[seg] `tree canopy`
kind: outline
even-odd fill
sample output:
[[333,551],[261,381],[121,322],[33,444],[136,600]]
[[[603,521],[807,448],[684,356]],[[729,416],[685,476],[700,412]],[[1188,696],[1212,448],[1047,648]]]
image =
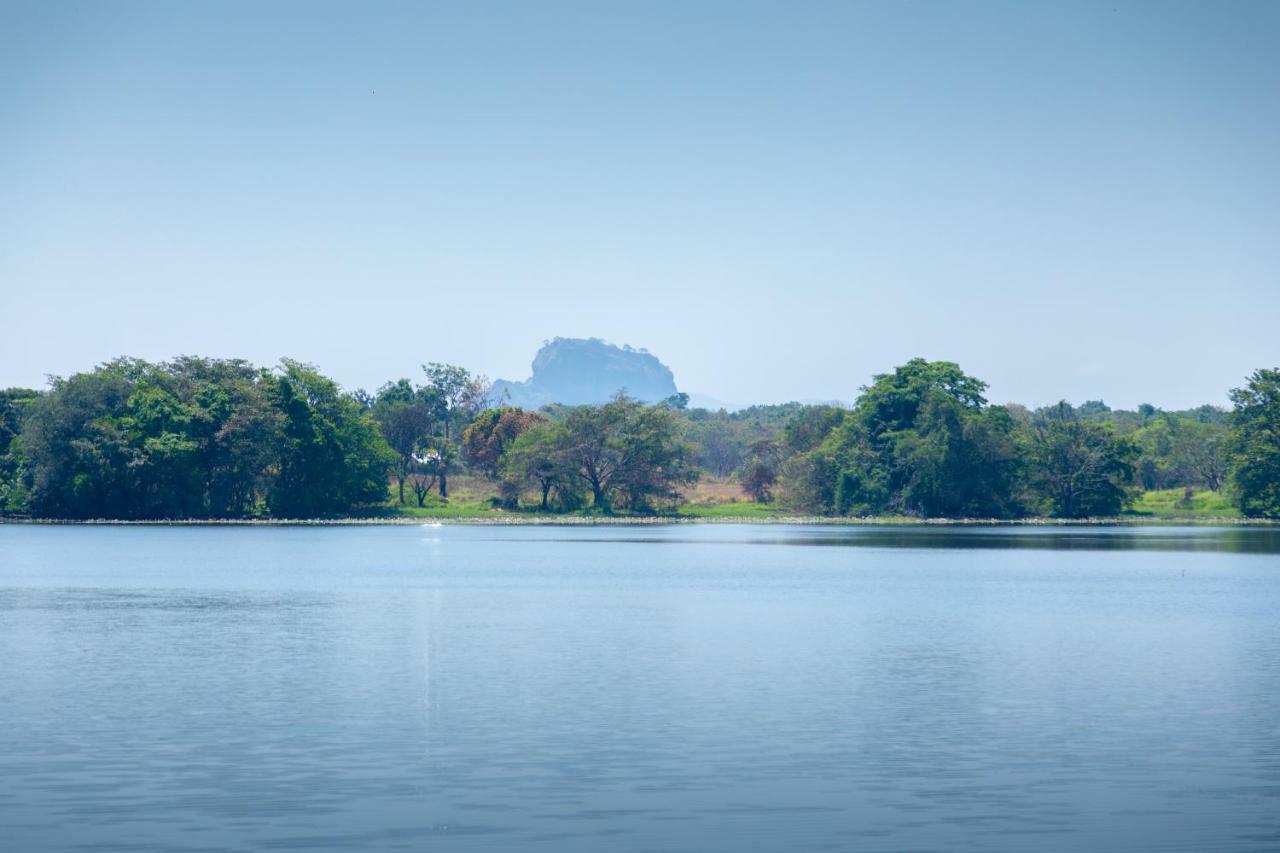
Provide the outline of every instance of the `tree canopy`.
[[729,411],[692,408],[681,394],[651,405],[620,394],[604,405],[547,405],[536,411],[491,403],[491,384],[458,366],[429,361],[419,383],[404,377],[369,393],[345,391],[311,365],[287,359],[271,370],[239,360],[183,357],[156,364],[124,357],[50,383],[48,390],[0,390],[0,512],[56,518],[213,518],[334,516],[406,503],[407,488],[422,508],[432,491],[448,502],[450,477],[461,472],[490,488],[494,505],[543,511],[649,512],[670,510],[703,475],[721,490],[733,482],[744,498],[832,516],[899,515],[922,518],[1110,517],[1125,511],[1143,490],[1180,489],[1186,502],[1197,488],[1223,492],[1248,517],[1280,518],[1280,369],[1260,369],[1231,394],[1233,411],[1210,406],[1167,412],[1147,403],[1127,411],[1093,399],[1076,408],[1065,402],[1037,410],[987,403],[987,385],[952,362],[914,359],[874,378],[852,405],[786,403]]
[[1261,369],[1252,374],[1245,385],[1232,391],[1231,398],[1235,407],[1232,418],[1234,461],[1231,477],[1238,494],[1239,507],[1244,515],[1250,517],[1280,518],[1280,368],[1274,369]]
[[240,517],[267,512],[280,516],[331,515],[385,499],[389,451],[375,426],[356,401],[309,366],[286,360],[277,372],[258,369],[242,361],[185,357],[159,364],[121,358],[89,372],[54,381],[49,392],[33,400],[18,441],[17,466],[28,512],[39,516],[74,518],[159,518]]

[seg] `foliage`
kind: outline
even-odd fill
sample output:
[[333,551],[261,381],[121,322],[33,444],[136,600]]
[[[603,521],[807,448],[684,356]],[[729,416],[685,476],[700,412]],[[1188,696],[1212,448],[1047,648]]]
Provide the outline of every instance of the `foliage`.
[[1232,415],[1232,440],[1235,462],[1231,475],[1241,512],[1247,517],[1280,518],[1280,368],[1256,370],[1249,378],[1244,387],[1235,389],[1230,393],[1234,408]]
[[481,375],[474,376],[462,367],[433,362],[422,366],[428,383],[420,392],[433,409],[435,427],[431,442],[434,473],[437,477],[439,494],[443,499],[448,497],[448,478],[455,460],[459,458],[458,437],[465,425],[471,422],[479,412],[487,408],[492,385],[487,378]]
[[846,410],[828,405],[805,406],[793,415],[786,424],[781,443],[788,454],[807,453],[817,448],[831,431],[841,424],[846,414]]
[[754,406],[734,412],[695,409],[678,412],[683,439],[691,448],[692,459],[699,468],[715,476],[726,477],[739,470],[746,460],[751,446],[761,439],[776,440],[791,418],[807,409],[796,402],[782,405]]
[[545,416],[514,407],[487,409],[478,414],[464,430],[462,442],[465,457],[469,464],[491,477],[498,476],[503,454],[519,435],[534,424],[545,420]]
[[[448,508],[449,478],[463,469],[461,505],[595,513],[674,511],[701,469],[718,488],[685,512],[707,517],[796,512],[850,516],[1014,518],[1034,513],[1068,517],[1106,517],[1125,511],[1166,516],[1227,514],[1232,500],[1246,516],[1280,518],[1280,370],[1259,370],[1232,394],[1233,412],[1209,405],[1183,411],[1113,409],[1099,400],[1032,411],[1015,404],[989,406],[984,383],[951,363],[915,359],[873,379],[851,407],[789,403],[729,411],[690,410],[681,394],[652,406],[621,395],[603,405],[547,405],[538,412],[489,405],[490,384],[460,367],[435,362],[424,365],[424,384],[401,378],[374,393],[347,393],[310,365],[288,360],[270,371],[239,361],[185,357],[158,364],[123,357],[67,379],[53,379],[48,391],[0,390],[0,512],[67,518],[232,518],[260,515],[299,517],[385,511],[388,494],[404,514],[431,517],[463,511]],[[738,486],[752,500],[737,502]]]
[[688,462],[688,448],[679,438],[678,426],[672,411],[664,405],[648,406],[620,395],[609,403],[598,407],[584,406],[571,409],[564,420],[563,443],[560,448],[565,467],[591,494],[593,507],[608,514],[621,503],[633,511],[651,508],[654,500],[673,500],[679,497],[678,487],[696,480],[696,469]]
[[342,394],[337,384],[309,366],[287,359],[283,361],[283,375],[277,378],[272,398],[285,417],[278,472],[267,495],[267,503],[273,515],[284,517],[313,517],[333,514],[349,507],[381,502],[385,496],[387,471],[395,458],[372,419],[351,396]]
[[773,491],[779,476],[779,470],[782,457],[781,449],[773,439],[760,439],[752,445],[750,453],[738,475],[744,491],[757,503],[770,503],[774,499]]
[[518,506],[520,493],[527,487],[535,487],[540,497],[539,508],[544,511],[552,509],[552,496],[558,509],[575,509],[584,503],[577,489],[577,477],[570,463],[569,452],[569,438],[565,427],[558,423],[542,419],[530,423],[507,448],[501,460],[502,483],[506,486],[506,503],[512,507]]
[[[405,504],[404,488],[406,481],[412,477],[416,495],[425,481],[417,469],[416,456],[429,447],[429,440],[435,431],[438,411],[437,398],[429,389],[416,387],[406,378],[393,383],[388,383],[380,388],[370,408],[385,440],[396,456],[394,471],[397,482],[399,503]],[[419,506],[423,497],[419,494]]]
[[310,367],[286,360],[279,376],[242,362],[185,357],[157,365],[125,358],[110,362],[91,372],[53,381],[51,391],[33,401],[19,441],[22,485],[29,495],[27,510],[38,516],[136,518],[236,517],[268,511],[275,515],[326,515],[346,512],[357,505],[383,499],[388,449],[358,404]]
[[1031,487],[1040,507],[1053,516],[1067,518],[1116,516],[1125,506],[1129,498],[1125,486],[1132,480],[1138,448],[1130,438],[1116,435],[1110,425],[1082,418],[1065,403],[1037,413],[1029,453],[1032,475]]
[[19,512],[25,509],[27,502],[27,493],[19,478],[20,458],[15,440],[22,430],[28,411],[40,395],[36,390],[18,388],[0,389],[0,512]]
[[[984,382],[968,376],[954,363],[915,359],[889,373],[876,376],[850,413],[816,412],[794,421],[788,432],[788,443],[803,449],[786,469],[789,490],[806,509],[843,515],[902,514],[925,516],[968,516],[1009,517],[1020,512],[1013,485],[1019,470],[1012,419],[1003,407],[986,407]],[[815,447],[814,426],[825,421],[834,423],[830,433]]]
[[920,358],[916,358],[895,369],[893,373],[876,375],[872,385],[863,389],[863,394],[857,402],[856,411],[864,426],[874,435],[913,428],[921,407],[928,401],[937,397],[945,398],[970,410],[979,410],[985,403],[985,383],[967,375],[953,362],[930,362]]
[[891,504],[907,514],[929,517],[1010,517],[1021,513],[1014,487],[1019,471],[1019,462],[1014,444],[1012,419],[1003,407],[974,408],[943,392],[932,390],[926,394],[911,428],[900,431],[895,438],[894,454],[897,475],[890,474],[890,484],[898,483],[898,494]]
[[1142,487],[1147,490],[1194,486],[1217,490],[1224,484],[1229,466],[1228,429],[1224,423],[1195,419],[1173,413],[1157,412],[1149,417],[1144,425],[1133,431],[1132,436],[1140,451],[1137,467],[1137,474]]

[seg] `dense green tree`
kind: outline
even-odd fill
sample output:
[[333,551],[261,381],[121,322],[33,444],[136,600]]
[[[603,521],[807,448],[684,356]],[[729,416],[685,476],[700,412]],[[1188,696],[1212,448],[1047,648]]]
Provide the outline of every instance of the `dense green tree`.
[[810,461],[804,472],[815,480],[805,486],[803,493],[809,494],[810,507],[819,511],[861,516],[888,513],[892,505],[893,491],[890,481],[893,472],[891,464],[884,458],[883,441],[877,441],[865,428],[860,419],[851,417],[844,419],[818,449],[807,455]]
[[0,389],[0,455],[7,453],[13,440],[20,432],[28,409],[40,395],[36,390],[18,388]]
[[818,447],[825,439],[843,420],[847,413],[845,409],[828,405],[805,406],[786,423],[782,441],[786,452],[792,454],[809,452]]
[[1231,475],[1241,513],[1248,517],[1280,518],[1280,368],[1256,370],[1249,378],[1245,386],[1231,391],[1234,408],[1231,421],[1231,442],[1234,453],[1234,465]]
[[128,359],[113,361],[91,372],[53,381],[51,390],[34,404],[20,440],[24,481],[32,513],[56,517],[109,517],[140,518],[236,516],[254,512],[276,468],[283,418],[268,399],[275,380],[244,362],[184,357],[159,365]]
[[1032,490],[1044,511],[1056,517],[1073,518],[1114,516],[1124,508],[1128,500],[1126,486],[1132,481],[1138,449],[1131,439],[1117,435],[1109,424],[1083,419],[1066,403],[1037,412],[1030,442],[1029,458]]
[[895,503],[901,511],[926,517],[1008,517],[1021,512],[1013,493],[1018,462],[1013,433],[1013,423],[1004,407],[973,409],[947,394],[932,390],[920,406],[913,427],[896,433],[894,450],[896,467],[894,476],[901,482]]
[[1014,486],[1018,469],[1014,423],[1005,408],[986,408],[985,383],[964,373],[955,363],[914,359],[890,373],[877,375],[848,414],[817,412],[796,423],[789,437],[799,448],[812,445],[816,426],[826,420],[834,426],[818,447],[803,452],[787,467],[789,491],[812,509],[843,514],[901,513],[922,516],[972,516],[1006,517],[1020,512]]
[[27,492],[22,485],[19,471],[21,464],[19,449],[15,440],[21,432],[27,413],[40,394],[36,390],[18,388],[0,389],[0,514],[25,511],[27,504]]
[[1228,469],[1227,426],[1206,417],[1202,410],[1188,413],[1159,412],[1134,431],[1132,436],[1140,451],[1136,470],[1141,487],[1146,490],[1178,487],[1203,487],[1216,490],[1222,485]]
[[213,380],[199,395],[210,414],[208,497],[209,515],[216,517],[237,517],[256,513],[275,475],[285,418],[273,405],[268,391],[272,379],[263,371],[257,371],[247,365],[236,365],[226,380]]
[[570,462],[568,435],[564,425],[543,419],[531,423],[505,449],[501,459],[500,470],[508,504],[518,504],[519,494],[530,485],[539,491],[541,509],[545,511],[551,509],[551,498],[554,491],[562,508],[573,508],[582,503],[576,489],[577,475]]
[[967,375],[953,362],[932,362],[916,357],[888,374],[875,375],[872,385],[865,388],[855,407],[855,413],[873,436],[910,428],[915,424],[920,409],[933,394],[941,395],[970,410],[979,410],[985,403],[986,383]]
[[273,372],[240,361],[182,357],[158,365],[126,357],[52,383],[47,392],[0,391],[0,511],[59,517],[147,518],[335,515],[386,499],[387,476],[395,474],[401,503],[408,483],[421,506],[433,487],[447,497],[449,476],[459,461],[498,480],[499,497],[509,506],[534,489],[544,509],[571,509],[591,500],[601,511],[643,511],[675,499],[699,468],[720,476],[736,475],[749,495],[825,514],[1012,517],[1031,511],[1070,516],[1112,515],[1124,509],[1134,473],[1143,488],[1219,489],[1229,480],[1245,515],[1274,515],[1277,485],[1275,405],[1277,371],[1260,371],[1233,394],[1233,413],[1211,406],[1176,412],[1145,405],[1129,412],[1092,400],[1075,409],[1065,403],[1033,414],[1021,406],[987,406],[984,383],[950,363],[916,359],[874,379],[851,408],[789,404],[730,411],[680,408],[682,398],[650,407],[622,397],[604,406],[547,406],[537,414],[510,408],[484,409],[489,383],[454,365],[428,364],[420,388],[405,378],[381,387],[376,395],[348,394],[309,366],[289,361]]
[[274,399],[285,418],[279,473],[267,498],[273,515],[288,517],[328,516],[356,506],[379,503],[385,499],[387,475],[395,458],[371,416],[352,397],[342,394],[336,384],[309,365],[286,359],[274,390]]
[[693,482],[697,471],[688,461],[688,447],[680,440],[678,426],[671,410],[663,405],[651,406],[620,396],[605,405],[575,407],[569,411],[564,421],[565,439],[564,453],[567,465],[590,493],[595,507],[605,512],[612,512],[621,497],[632,510],[647,509],[652,501],[678,498],[678,487]]
[[1184,485],[1200,485],[1217,492],[1225,482],[1230,470],[1230,435],[1227,427],[1215,421],[1184,420],[1175,447],[1175,451],[1178,467],[1184,472]]
[[127,481],[136,454],[123,447],[111,420],[122,412],[132,386],[118,365],[112,363],[90,373],[52,380],[50,392],[33,402],[18,442],[25,461],[30,511],[37,516],[77,518],[132,514],[133,505]]

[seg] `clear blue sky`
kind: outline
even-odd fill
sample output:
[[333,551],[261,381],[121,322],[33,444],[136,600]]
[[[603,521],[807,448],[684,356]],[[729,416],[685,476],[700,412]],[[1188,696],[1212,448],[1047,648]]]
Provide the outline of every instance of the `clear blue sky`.
[[853,397],[870,376],[916,355],[953,360],[991,384],[991,398],[1035,404],[1100,397],[1117,406],[1217,403],[1255,367],[1280,365],[1280,3],[510,3],[0,3],[0,385],[36,385],[122,353],[157,359],[182,353],[312,361],[349,387],[374,387],[432,360],[456,362],[494,377],[525,379],[534,350],[551,336],[597,336],[650,349],[672,367],[681,388],[736,402]]

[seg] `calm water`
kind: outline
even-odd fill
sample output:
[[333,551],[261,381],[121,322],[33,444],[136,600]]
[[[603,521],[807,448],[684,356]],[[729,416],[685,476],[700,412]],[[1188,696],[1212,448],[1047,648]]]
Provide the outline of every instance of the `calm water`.
[[867,851],[1280,850],[1280,529],[882,529],[695,526],[640,528],[121,528],[0,526],[0,850]]

